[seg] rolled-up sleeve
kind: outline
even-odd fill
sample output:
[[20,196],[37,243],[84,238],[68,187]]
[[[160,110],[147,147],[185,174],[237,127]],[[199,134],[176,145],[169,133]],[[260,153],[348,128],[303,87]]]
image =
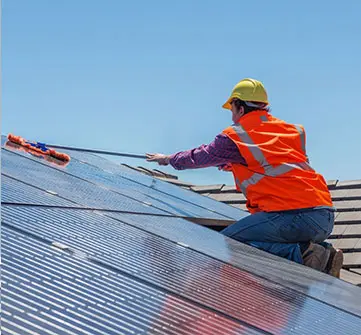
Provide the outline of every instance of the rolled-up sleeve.
[[219,134],[214,140],[214,141],[207,145],[202,145],[196,148],[190,150],[179,152],[170,156],[170,165],[174,168],[178,170],[192,169],[226,165],[230,163],[237,163],[246,165],[245,160],[240,153],[235,143],[224,134]]

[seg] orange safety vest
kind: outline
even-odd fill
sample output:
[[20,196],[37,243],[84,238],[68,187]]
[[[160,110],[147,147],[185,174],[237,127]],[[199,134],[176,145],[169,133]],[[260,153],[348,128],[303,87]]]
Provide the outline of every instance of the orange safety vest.
[[231,164],[237,189],[243,193],[247,199],[247,207],[250,213],[280,211],[324,206],[329,207],[333,206],[331,197],[326,183],[323,177],[309,166],[305,148],[305,134],[303,126],[290,124],[274,117],[266,111],[258,110],[245,115],[236,123],[223,131],[237,146],[239,151],[246,161],[247,166],[240,164]]

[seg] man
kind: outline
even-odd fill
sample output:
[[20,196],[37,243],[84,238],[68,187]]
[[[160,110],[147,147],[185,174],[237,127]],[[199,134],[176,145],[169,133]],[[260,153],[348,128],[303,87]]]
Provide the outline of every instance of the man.
[[290,124],[271,115],[266,91],[262,83],[256,80],[247,78],[240,81],[234,88],[223,108],[231,110],[233,124],[216,137],[212,143],[190,150],[171,155],[155,154],[147,154],[147,161],[157,162],[161,165],[169,165],[178,170],[215,166],[233,173],[237,190],[243,193],[247,200],[247,208],[251,214],[223,230],[221,233],[235,239],[266,251],[330,274],[339,278],[343,260],[343,253],[324,241],[331,234],[334,223],[334,207],[324,178],[310,167],[305,148],[305,132],[302,126]]

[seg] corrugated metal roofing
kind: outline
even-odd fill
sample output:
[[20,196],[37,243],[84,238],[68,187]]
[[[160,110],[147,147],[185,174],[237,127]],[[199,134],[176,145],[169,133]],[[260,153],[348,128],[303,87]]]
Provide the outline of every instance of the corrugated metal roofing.
[[[262,334],[295,333],[359,334],[361,330],[361,290],[352,285],[237,242],[211,230],[177,217],[181,214],[196,218],[230,219],[245,215],[237,209],[136,172],[126,170],[97,156],[81,153],[71,154],[72,160],[67,167],[54,167],[47,162],[26,154],[2,149],[2,258],[3,262],[2,285],[2,334]],[[150,199],[161,202],[162,207],[147,203]],[[161,216],[170,212],[173,217]]]

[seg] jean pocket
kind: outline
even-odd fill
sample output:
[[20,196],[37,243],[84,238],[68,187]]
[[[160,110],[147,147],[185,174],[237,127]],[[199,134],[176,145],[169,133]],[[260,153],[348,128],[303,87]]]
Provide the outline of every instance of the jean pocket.
[[315,211],[304,213],[302,213],[302,217],[304,224],[304,229],[309,230],[313,235],[311,240],[315,242],[319,242],[323,241],[328,238],[332,231],[333,227],[334,216],[333,212],[326,210],[315,210]]
[[331,218],[331,214],[334,215],[334,212],[331,211],[327,209],[316,209],[312,212],[316,213],[321,216],[325,217],[329,219]]

